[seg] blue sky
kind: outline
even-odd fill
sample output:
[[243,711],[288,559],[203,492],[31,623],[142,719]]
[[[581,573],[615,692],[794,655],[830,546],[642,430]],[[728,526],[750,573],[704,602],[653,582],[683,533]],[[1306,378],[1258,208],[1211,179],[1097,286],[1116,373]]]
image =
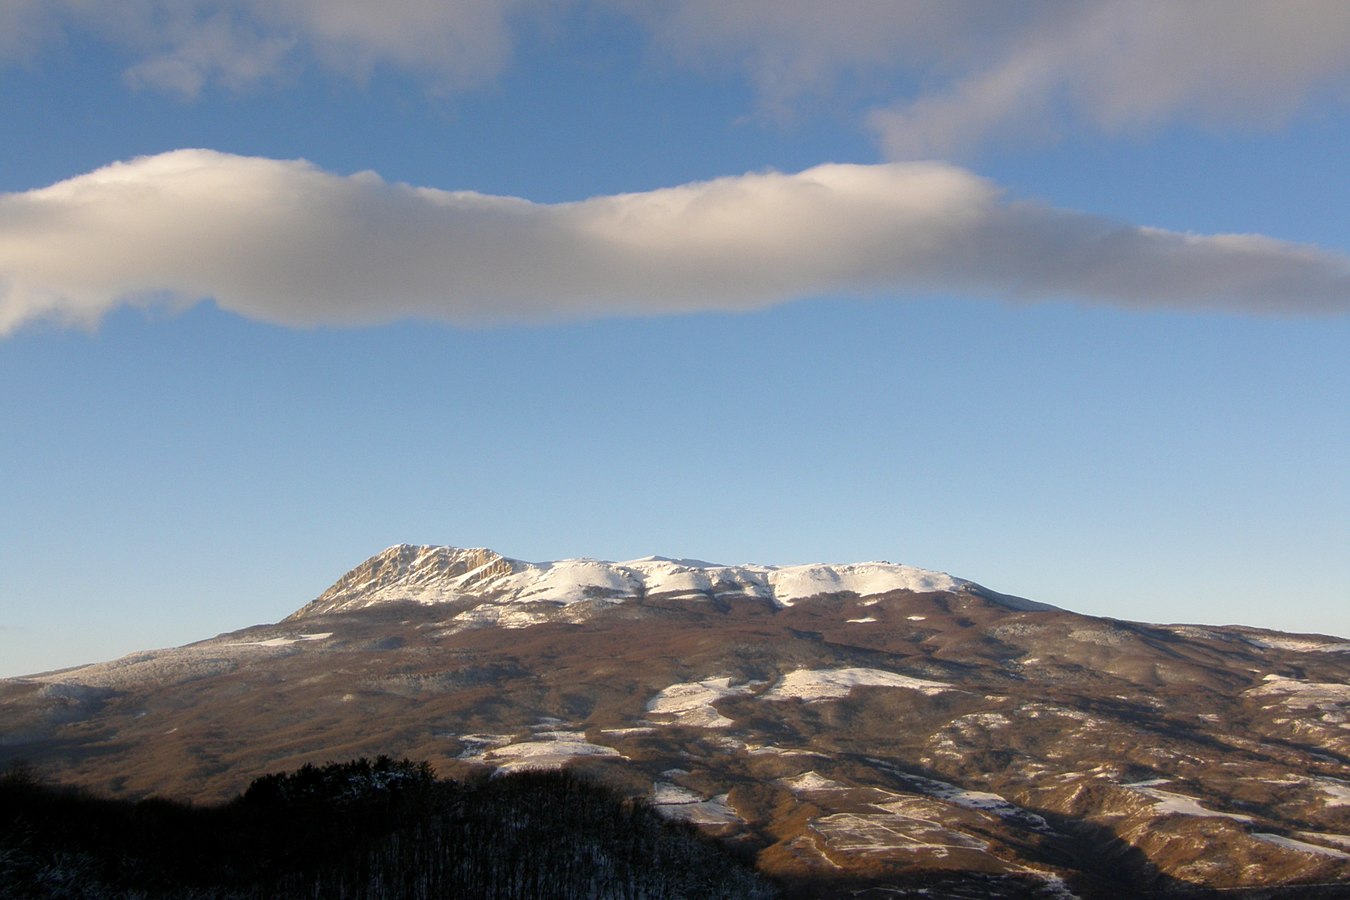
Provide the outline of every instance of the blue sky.
[[1139,620],[1234,623],[1350,636],[1350,12],[1338,3],[1029,3],[991,13],[988,4],[605,2],[358,3],[8,0],[0,11],[0,551],[0,675],[30,672],[186,641],[289,614],[366,556],[399,541],[485,546],[519,558],[678,556],[761,564],[884,559],[940,570],[1075,611]]

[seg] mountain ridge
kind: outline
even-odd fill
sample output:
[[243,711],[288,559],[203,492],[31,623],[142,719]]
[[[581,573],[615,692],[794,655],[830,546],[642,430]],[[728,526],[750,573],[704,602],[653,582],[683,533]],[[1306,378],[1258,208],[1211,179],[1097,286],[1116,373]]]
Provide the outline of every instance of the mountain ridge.
[[506,557],[491,549],[397,543],[351,569],[313,601],[291,614],[285,621],[296,621],[316,615],[391,602],[411,602],[431,606],[473,596],[505,606],[544,603],[564,605],[587,599],[620,602],[652,596],[701,597],[719,602],[742,598],[767,600],[780,608],[822,594],[846,592],[868,597],[899,590],[968,591],[1016,609],[1055,609],[1050,605],[999,593],[942,572],[882,561],[781,566],[756,564],[728,565],[653,555],[620,563],[584,557],[545,562],[530,562]]

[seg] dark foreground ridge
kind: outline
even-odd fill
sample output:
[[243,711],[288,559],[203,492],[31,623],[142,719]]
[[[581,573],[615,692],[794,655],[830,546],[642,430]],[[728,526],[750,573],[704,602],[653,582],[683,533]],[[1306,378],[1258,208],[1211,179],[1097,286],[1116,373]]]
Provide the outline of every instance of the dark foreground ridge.
[[100,798],[79,789],[48,787],[20,769],[0,779],[0,898],[331,898],[337,900],[400,898],[770,898],[779,893],[746,863],[691,826],[665,820],[647,806],[570,773],[530,771],[467,783],[436,779],[429,764],[378,757],[259,777],[242,795],[222,805],[195,806],[159,799],[132,801]]

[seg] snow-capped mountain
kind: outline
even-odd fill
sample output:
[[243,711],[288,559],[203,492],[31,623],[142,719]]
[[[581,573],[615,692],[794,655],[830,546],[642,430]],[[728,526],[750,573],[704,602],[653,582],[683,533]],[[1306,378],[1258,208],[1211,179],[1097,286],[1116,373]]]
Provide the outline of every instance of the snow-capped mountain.
[[865,598],[898,591],[921,592],[971,591],[990,596],[1015,609],[1049,609],[1045,604],[994,594],[972,583],[940,572],[882,562],[835,565],[818,564],[790,566],[746,565],[732,566],[655,556],[619,563],[585,558],[536,563],[503,557],[490,549],[403,545],[388,548],[347,573],[319,597],[292,615],[289,620],[398,602],[433,605],[473,599],[486,606],[464,616],[464,621],[514,626],[539,620],[548,609],[584,602],[618,603],[649,598],[681,598],[725,602],[760,599],[781,608],[815,596],[849,593]]
[[285,619],[179,647],[0,682],[0,760],[39,760],[50,776],[125,795],[155,792],[202,799],[226,798],[265,772],[379,753],[429,760],[443,776],[561,766],[576,768],[736,844],[804,896],[856,896],[859,890],[925,889],[944,896],[1117,897],[1152,892],[1281,887],[1278,896],[1333,896],[1350,882],[1350,641],[1234,627],[1142,624],[1087,616],[1005,595],[950,575],[882,562],[801,566],[725,565],[658,557],[615,563],[586,559],[531,564],[487,550],[398,545],[372,557]]

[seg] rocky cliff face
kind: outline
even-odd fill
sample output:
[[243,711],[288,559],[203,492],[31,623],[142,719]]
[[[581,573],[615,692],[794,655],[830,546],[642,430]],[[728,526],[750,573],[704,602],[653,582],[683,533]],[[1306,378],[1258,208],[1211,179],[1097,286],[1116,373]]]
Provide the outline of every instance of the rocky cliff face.
[[513,562],[488,549],[416,546],[404,544],[395,546],[367,560],[347,573],[316,599],[292,615],[286,621],[327,613],[368,607],[384,603],[411,602],[425,603],[442,601],[472,592],[484,582],[515,572]]
[[947,575],[880,562],[838,566],[719,566],[688,560],[521,562],[489,551],[399,546],[371,558],[288,619],[191,645],[0,683],[0,758],[40,759],[56,776],[115,791],[220,798],[266,771],[378,752],[429,759],[444,774],[566,765],[579,768],[748,849],[766,871],[825,894],[875,886],[938,886],[949,896],[1122,896],[1152,890],[1330,883],[1336,891],[1350,880],[1350,641],[1237,628],[1149,625],[1089,617],[1002,595]]

